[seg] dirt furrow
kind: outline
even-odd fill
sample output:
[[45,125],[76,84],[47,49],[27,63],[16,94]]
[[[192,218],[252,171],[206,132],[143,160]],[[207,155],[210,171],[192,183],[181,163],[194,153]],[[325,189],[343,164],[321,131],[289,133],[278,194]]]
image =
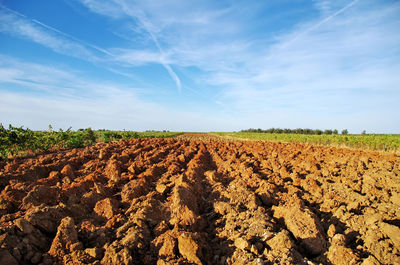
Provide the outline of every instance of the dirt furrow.
[[394,154],[305,145],[293,143],[273,143],[258,141],[239,141],[201,134],[184,134],[175,139],[141,139],[102,144],[80,149],[65,150],[7,162],[0,169],[0,264],[226,264],[400,264],[400,158]]

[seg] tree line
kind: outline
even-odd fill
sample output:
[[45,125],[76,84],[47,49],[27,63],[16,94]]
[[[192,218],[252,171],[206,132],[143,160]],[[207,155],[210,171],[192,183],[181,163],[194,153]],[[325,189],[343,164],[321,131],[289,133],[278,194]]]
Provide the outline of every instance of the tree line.
[[[325,130],[315,129],[307,129],[309,128],[304,129],[300,128],[294,129],[283,128],[285,129],[277,128],[272,128],[264,130],[259,128],[257,129],[249,128],[251,129],[241,130],[240,132],[264,133],[289,134],[295,134],[316,135],[320,135],[324,134],[329,135],[338,135],[339,133],[337,129],[329,129]],[[341,131],[342,136],[343,135],[347,135],[349,130],[345,129]]]

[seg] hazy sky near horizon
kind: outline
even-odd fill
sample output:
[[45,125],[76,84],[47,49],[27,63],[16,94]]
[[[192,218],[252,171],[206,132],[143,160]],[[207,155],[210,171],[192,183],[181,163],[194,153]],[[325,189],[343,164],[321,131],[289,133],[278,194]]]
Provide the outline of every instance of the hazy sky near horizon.
[[143,130],[152,129],[178,131],[228,131],[252,128],[292,128],[347,129],[352,132],[400,133],[400,0],[337,0],[205,1],[174,0],[170,1],[148,0],[138,1],[118,0],[0,0],[0,123],[45,130],[51,123],[54,129],[78,128]]

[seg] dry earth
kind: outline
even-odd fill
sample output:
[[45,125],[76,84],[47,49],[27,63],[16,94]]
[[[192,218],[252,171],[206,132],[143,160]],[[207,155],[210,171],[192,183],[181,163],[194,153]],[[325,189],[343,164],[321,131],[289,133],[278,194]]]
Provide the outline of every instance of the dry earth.
[[175,139],[147,139],[123,141],[17,159],[0,165],[0,264],[241,264],[400,264],[400,159],[397,155],[336,148],[321,147],[290,143],[286,144],[266,142],[225,140],[205,135],[184,135]]

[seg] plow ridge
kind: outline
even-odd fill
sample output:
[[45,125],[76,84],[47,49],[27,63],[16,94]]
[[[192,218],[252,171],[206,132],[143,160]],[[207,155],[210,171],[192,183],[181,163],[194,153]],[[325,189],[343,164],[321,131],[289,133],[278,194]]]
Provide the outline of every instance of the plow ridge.
[[224,264],[400,264],[400,157],[390,154],[288,143],[228,140],[220,137],[200,134],[185,134],[176,138],[164,139],[140,139],[123,141],[11,160],[0,168],[0,263],[7,264]]

